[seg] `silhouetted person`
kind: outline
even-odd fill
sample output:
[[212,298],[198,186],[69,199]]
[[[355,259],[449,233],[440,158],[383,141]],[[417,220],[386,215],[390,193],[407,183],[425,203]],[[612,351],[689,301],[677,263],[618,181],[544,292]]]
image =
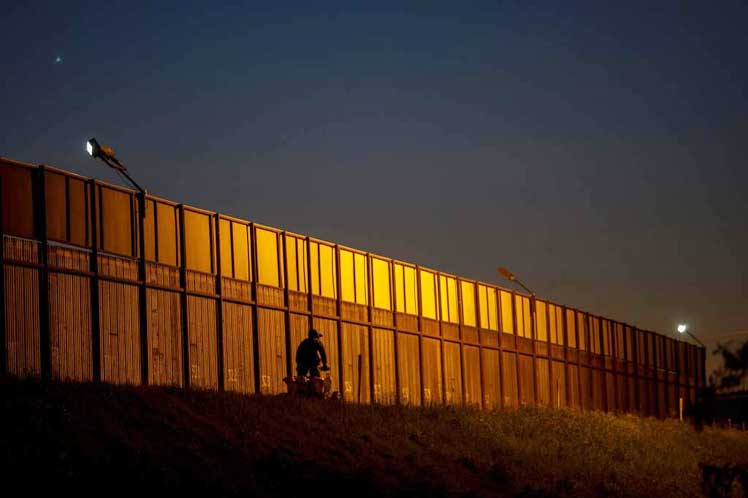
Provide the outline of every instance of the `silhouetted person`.
[[296,355],[297,371],[297,376],[305,376],[308,372],[311,377],[319,377],[320,373],[319,365],[322,363],[322,371],[328,371],[326,351],[321,341],[318,339],[323,336],[313,328],[309,330],[308,337],[301,342],[297,349]]

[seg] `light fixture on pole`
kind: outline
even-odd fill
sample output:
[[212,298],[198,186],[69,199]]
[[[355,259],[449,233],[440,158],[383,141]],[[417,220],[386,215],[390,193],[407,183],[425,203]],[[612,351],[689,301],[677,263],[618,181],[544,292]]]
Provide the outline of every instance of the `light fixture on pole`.
[[98,158],[118,173],[122,178],[139,192],[140,210],[141,217],[145,217],[145,212],[146,204],[145,202],[146,192],[129,174],[125,165],[120,161],[116,157],[115,151],[110,147],[100,145],[95,138],[90,138],[86,144],[86,151],[94,159]]
[[517,284],[523,288],[526,291],[534,298],[536,297],[535,293],[517,278],[514,274],[504,267],[500,267],[496,270],[502,277],[509,281]]
[[[144,283],[146,279],[145,220],[147,203],[146,199],[147,193],[129,174],[126,167],[116,156],[114,150],[110,147],[100,145],[94,137],[86,141],[86,151],[93,159],[99,159],[113,169],[128,183],[137,190],[138,207],[140,218],[138,225],[138,254],[139,258],[138,269],[139,280]],[[142,333],[140,340],[140,353],[142,358],[146,358],[148,353],[147,334]],[[144,386],[148,383],[148,362],[141,362],[141,381]],[[148,331],[148,322],[147,313],[140,313],[139,322],[141,331]],[[145,285],[138,285],[139,301],[145,303],[147,298]]]
[[679,324],[678,323],[677,329],[678,333],[682,335],[682,334],[686,333],[693,339],[703,348],[705,348],[705,346],[695,335],[691,333],[687,324],[683,323]]

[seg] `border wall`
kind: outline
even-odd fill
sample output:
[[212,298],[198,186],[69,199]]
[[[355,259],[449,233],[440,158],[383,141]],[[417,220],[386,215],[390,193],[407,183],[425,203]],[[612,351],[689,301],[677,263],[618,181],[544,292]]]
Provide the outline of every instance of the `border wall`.
[[1,290],[0,371],[19,376],[39,376],[46,379],[177,386],[269,394],[286,391],[282,379],[293,372],[294,349],[312,326],[321,331],[332,366],[333,386],[348,402],[467,405],[491,409],[529,404],[635,413],[661,417],[678,417],[680,398],[686,407],[705,383],[705,349],[627,324],[503,288],[148,195],[142,217],[136,192],[49,166],[35,166],[0,158]]

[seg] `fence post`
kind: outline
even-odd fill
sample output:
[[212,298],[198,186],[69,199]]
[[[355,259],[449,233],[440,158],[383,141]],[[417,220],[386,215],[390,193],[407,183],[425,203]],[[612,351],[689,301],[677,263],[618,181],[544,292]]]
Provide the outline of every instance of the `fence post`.
[[91,234],[91,254],[89,264],[89,268],[92,274],[90,286],[92,321],[91,320],[92,342],[93,377],[95,381],[101,381],[101,343],[99,306],[100,308],[99,293],[98,250],[98,238],[97,236],[99,228],[97,221],[97,193],[96,180],[91,179],[87,184],[90,188],[90,200],[88,208],[91,214],[90,232]]
[[189,343],[188,324],[186,267],[185,226],[184,205],[180,203],[179,208],[179,226],[180,248],[180,306],[182,333],[182,341],[183,383],[185,388],[190,388],[190,376]]
[[393,329],[393,344],[395,388],[395,403],[399,405],[402,404],[401,399],[401,386],[399,362],[399,349],[398,344],[399,340],[398,329],[397,310],[395,286],[395,265],[394,260],[388,261],[389,269],[390,287],[389,285],[390,301]]
[[[217,212],[213,217],[215,224],[215,229],[211,231],[211,238],[215,236],[215,240],[211,247],[216,256],[212,258],[211,263],[215,262],[215,271],[216,273],[214,290],[217,295],[216,306],[217,358],[216,357],[218,388],[219,391],[225,391],[224,358],[224,352],[223,345],[224,341],[223,326],[223,299],[222,272],[223,266],[220,247],[221,242],[220,221],[220,216]],[[230,224],[230,229],[229,233],[232,246],[232,258],[233,256],[233,228]]]
[[6,336],[5,311],[5,255],[4,215],[4,205],[5,199],[3,195],[3,184],[2,175],[0,175],[0,346],[2,349],[0,352],[0,375],[5,375],[8,371],[8,358]]
[[[289,377],[293,375],[292,362],[291,331],[290,296],[288,277],[288,259],[287,240],[286,231],[280,233],[282,261],[279,263],[282,265],[283,273],[282,277],[284,285],[283,287],[284,301],[285,342],[286,358],[286,372]],[[295,260],[294,265],[298,264]]]
[[368,332],[369,364],[370,403],[373,405],[375,402],[375,384],[374,374],[375,370],[374,365],[374,342],[373,297],[373,289],[374,283],[372,277],[372,272],[371,256],[368,252],[365,254],[367,287],[367,300]]
[[[138,275],[138,289],[140,308],[140,314],[139,318],[140,332],[141,374],[141,383],[147,386],[149,377],[148,370],[148,324],[147,320],[148,314],[146,285],[147,279],[147,267],[145,249],[145,222],[147,214],[147,201],[145,192],[140,192],[137,194],[138,202],[138,215],[137,219],[138,227],[138,250],[139,254]],[[157,229],[154,222],[154,235]]]
[[259,349],[259,334],[261,333],[258,327],[259,319],[258,320],[259,308],[257,302],[258,263],[256,237],[256,228],[254,223],[250,223],[248,229],[250,234],[251,276],[251,300],[253,304],[252,321],[252,328],[254,332],[252,338],[253,346],[254,386],[255,393],[261,393],[260,368],[259,360],[260,356]]
[[36,172],[37,201],[35,205],[35,225],[37,232],[37,237],[40,241],[40,248],[39,289],[40,341],[41,378],[49,381],[52,377],[51,352],[51,339],[49,317],[48,246],[46,224],[46,202],[44,172],[45,168],[42,164]]
[[[343,367],[345,360],[343,353],[343,343],[345,336],[343,329],[341,306],[341,291],[341,275],[340,254],[339,245],[335,243],[333,251],[335,256],[336,270],[336,319],[339,337],[338,338],[338,356],[341,367],[338,372],[339,380],[339,384],[341,391],[341,399],[345,400],[345,386],[343,372]],[[352,392],[350,396],[354,396]]]

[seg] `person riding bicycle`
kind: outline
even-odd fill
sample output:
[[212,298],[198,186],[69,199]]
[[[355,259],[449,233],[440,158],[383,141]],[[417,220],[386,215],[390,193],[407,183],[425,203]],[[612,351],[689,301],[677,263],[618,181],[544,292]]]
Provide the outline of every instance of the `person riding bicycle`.
[[[297,375],[301,377],[308,374],[312,377],[320,377],[320,371],[328,371],[327,358],[326,352],[324,346],[320,340],[323,335],[313,328],[309,330],[308,337],[301,342],[297,349],[296,355],[297,371]],[[322,362],[322,369],[318,368]]]

